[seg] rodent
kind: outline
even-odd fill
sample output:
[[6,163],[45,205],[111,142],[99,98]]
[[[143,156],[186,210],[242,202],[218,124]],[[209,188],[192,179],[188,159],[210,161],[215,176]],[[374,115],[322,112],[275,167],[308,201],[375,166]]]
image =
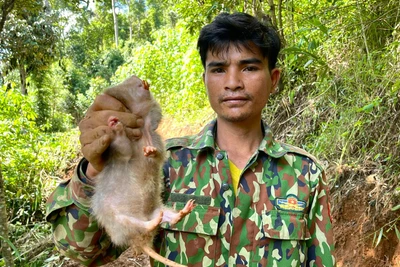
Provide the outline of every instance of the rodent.
[[110,237],[113,243],[118,246],[132,246],[136,253],[144,252],[153,258],[169,266],[183,266],[161,256],[152,249],[152,243],[156,232],[155,230],[160,223],[167,222],[175,224],[194,209],[194,200],[189,200],[183,210],[178,212],[163,206],[161,195],[163,185],[161,177],[161,169],[165,159],[164,145],[161,136],[155,132],[162,117],[160,105],[156,102],[149,90],[149,84],[135,76],[132,76],[122,83],[107,89],[103,92],[115,98],[121,102],[133,113],[143,118],[142,137],[137,140],[130,140],[126,135],[124,125],[114,116],[108,117],[108,125],[116,134],[105,154],[106,159],[104,169],[95,177],[95,188],[91,203],[94,216]]

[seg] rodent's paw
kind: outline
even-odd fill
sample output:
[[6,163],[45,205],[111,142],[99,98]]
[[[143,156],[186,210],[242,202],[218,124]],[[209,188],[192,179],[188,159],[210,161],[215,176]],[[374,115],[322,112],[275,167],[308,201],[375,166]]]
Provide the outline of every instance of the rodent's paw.
[[143,148],[144,156],[148,157],[152,157],[156,156],[156,155],[158,152],[157,148],[156,148],[152,146],[146,146],[144,147]]
[[180,211],[179,212],[182,216],[183,217],[190,213],[195,207],[195,200],[191,199],[186,203],[186,204],[184,208]]
[[173,225],[177,223],[183,219],[184,217],[190,213],[191,213],[195,206],[195,201],[192,199],[188,201],[183,209],[176,213],[174,217],[172,218],[171,219],[170,224]]

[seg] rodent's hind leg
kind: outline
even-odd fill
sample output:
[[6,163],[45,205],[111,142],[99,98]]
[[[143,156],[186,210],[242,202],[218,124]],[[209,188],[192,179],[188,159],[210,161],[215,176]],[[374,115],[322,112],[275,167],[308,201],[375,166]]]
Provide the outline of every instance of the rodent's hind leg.
[[168,208],[163,209],[164,211],[163,223],[164,222],[168,222],[173,225],[177,223],[181,220],[194,209],[195,205],[194,202],[196,202],[192,199],[188,201],[183,209],[177,212],[178,211],[168,209]]
[[159,224],[161,223],[163,217],[163,213],[162,211],[157,214],[159,215],[148,221],[141,220],[134,217],[122,214],[120,214],[116,216],[116,220],[122,224],[129,227],[134,227],[138,228],[138,227],[144,230],[144,232],[150,232],[156,229]]
[[149,231],[151,231],[157,228],[160,223],[162,222],[163,216],[163,211],[160,211],[159,214],[149,221],[146,222],[146,229]]

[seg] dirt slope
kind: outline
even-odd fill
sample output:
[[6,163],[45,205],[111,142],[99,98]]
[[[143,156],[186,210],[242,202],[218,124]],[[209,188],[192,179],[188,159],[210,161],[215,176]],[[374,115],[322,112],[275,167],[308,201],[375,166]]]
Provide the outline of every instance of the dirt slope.
[[[381,181],[378,174],[374,173],[373,168],[362,168],[356,169],[343,166],[339,171],[338,182],[331,191],[331,201],[333,210],[334,232],[336,252],[338,267],[346,266],[385,267],[400,267],[400,243],[396,235],[394,228],[395,224],[399,230],[400,228],[399,212],[391,211],[392,201],[395,201],[390,194],[385,193],[389,189],[385,183]],[[379,239],[379,233],[383,227],[383,234],[378,245],[375,245]]]

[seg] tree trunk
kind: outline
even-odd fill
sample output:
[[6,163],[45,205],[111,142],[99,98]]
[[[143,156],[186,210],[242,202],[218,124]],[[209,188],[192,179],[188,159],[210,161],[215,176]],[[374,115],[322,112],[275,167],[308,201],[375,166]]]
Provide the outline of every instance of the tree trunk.
[[112,0],[112,10],[114,22],[114,26],[115,42],[117,48],[118,46],[118,22],[115,6],[115,0]]
[[290,22],[292,35],[295,31],[294,15],[294,0],[292,0],[290,3],[290,10],[289,14],[290,13],[291,20]]
[[283,29],[282,9],[282,0],[278,0],[278,25],[279,32],[283,46],[283,48],[286,44],[286,42]]
[[130,0],[125,1],[127,2],[128,8],[128,15],[129,31],[129,37],[131,41],[132,39],[133,32],[132,27],[132,15],[130,11]]
[[259,0],[254,0],[252,1],[253,15],[260,19],[260,12],[258,7],[260,6],[258,4]]
[[14,263],[12,255],[10,245],[9,247],[8,243],[4,241],[9,239],[8,238],[7,213],[6,206],[4,188],[4,183],[1,171],[1,162],[0,165],[0,237],[2,237],[0,240],[0,250],[1,254],[4,259],[6,267],[13,267]]
[[23,64],[20,59],[18,62],[20,75],[21,87],[21,92],[23,95],[27,95],[26,78],[26,72],[24,64]]
[[277,24],[277,20],[276,16],[274,0],[268,0],[268,1],[270,8],[269,15],[271,19],[273,25],[276,27],[278,26]]

